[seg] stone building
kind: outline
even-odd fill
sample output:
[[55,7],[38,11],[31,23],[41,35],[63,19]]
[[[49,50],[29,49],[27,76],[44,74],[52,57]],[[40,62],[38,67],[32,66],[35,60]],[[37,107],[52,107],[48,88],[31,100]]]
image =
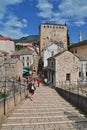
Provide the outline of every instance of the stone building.
[[23,64],[21,60],[15,59],[9,59],[5,61],[4,61],[3,65],[4,71],[3,70],[4,77],[12,78],[13,77],[19,77],[19,75],[22,79],[23,69]]
[[49,23],[42,23],[40,26],[40,31],[39,29],[40,33],[40,54],[42,57],[43,49],[46,48],[48,46],[50,46],[48,45],[52,42],[57,42],[61,43],[64,48],[67,49],[67,28],[66,24],[62,25],[64,24],[56,24],[48,22]]
[[16,52],[11,55],[11,58],[14,59],[19,59],[23,62],[23,66],[24,68],[28,68],[31,67],[32,63],[33,65],[33,50],[30,49],[26,47],[23,47],[21,50]]
[[79,54],[79,55],[87,57],[87,40],[85,40],[80,42],[79,42],[75,44],[70,45],[69,48],[69,49],[72,53]]
[[11,38],[1,37],[0,38],[0,50],[5,51],[10,55],[15,51],[15,45]]
[[74,54],[79,58],[80,62],[80,66],[79,79],[79,83],[83,84],[87,84],[87,57],[84,57],[77,54]]
[[60,44],[56,42],[55,44],[55,42],[51,42],[50,45],[43,49],[43,57],[42,55],[43,59],[42,57],[43,61],[44,64],[43,65],[44,68],[47,67],[48,64],[47,61],[48,58],[53,56],[58,53],[64,50],[65,49],[61,46],[62,44],[60,42]]
[[9,59],[9,53],[3,50],[0,50],[0,61],[3,61]]
[[79,58],[72,53],[66,50],[64,51],[63,51],[57,54],[52,57],[48,58],[48,84],[50,84],[52,86],[58,87],[62,85],[60,84],[66,84],[64,83],[68,84],[70,83],[73,84],[77,84],[77,82],[79,78],[79,71],[80,63]]
[[37,74],[38,70],[39,57],[39,48],[38,47],[34,47],[33,58],[33,70],[34,74]]

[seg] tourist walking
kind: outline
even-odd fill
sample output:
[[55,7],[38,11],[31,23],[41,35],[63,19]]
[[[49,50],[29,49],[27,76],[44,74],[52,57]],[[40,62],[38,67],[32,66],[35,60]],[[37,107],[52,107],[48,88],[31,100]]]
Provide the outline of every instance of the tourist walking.
[[47,78],[44,79],[44,84],[47,85]]
[[28,86],[30,87],[28,89],[29,93],[29,97],[32,102],[32,96],[33,96],[36,89],[34,85],[34,83],[30,82]]
[[37,80],[38,88],[39,86],[41,81],[42,80],[38,79]]

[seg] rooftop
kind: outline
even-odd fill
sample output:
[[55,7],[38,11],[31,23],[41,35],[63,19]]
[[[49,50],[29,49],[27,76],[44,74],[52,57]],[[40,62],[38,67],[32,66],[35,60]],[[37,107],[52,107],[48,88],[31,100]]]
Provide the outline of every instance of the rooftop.
[[0,37],[0,40],[8,40],[12,41],[12,39],[8,37]]
[[68,47],[71,48],[80,46],[85,45],[87,44],[87,40],[82,41],[77,43],[73,43]]

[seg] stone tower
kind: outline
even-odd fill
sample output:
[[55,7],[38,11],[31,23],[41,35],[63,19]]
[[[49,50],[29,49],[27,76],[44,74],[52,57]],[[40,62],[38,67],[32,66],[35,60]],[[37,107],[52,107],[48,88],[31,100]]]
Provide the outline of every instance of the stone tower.
[[48,22],[46,23],[42,23],[40,26],[40,31],[39,29],[40,33],[40,55],[42,55],[43,51],[44,48],[48,46],[49,46],[50,43],[55,42],[59,43],[60,45],[60,43],[63,44],[64,49],[67,49],[67,28],[66,24],[62,25],[64,24],[56,24]]

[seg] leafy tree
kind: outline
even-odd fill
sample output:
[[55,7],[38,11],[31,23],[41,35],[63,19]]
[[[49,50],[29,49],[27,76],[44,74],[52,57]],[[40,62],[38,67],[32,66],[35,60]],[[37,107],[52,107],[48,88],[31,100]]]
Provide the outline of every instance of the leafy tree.
[[15,49],[18,50],[20,50],[22,47],[22,45],[15,45]]

